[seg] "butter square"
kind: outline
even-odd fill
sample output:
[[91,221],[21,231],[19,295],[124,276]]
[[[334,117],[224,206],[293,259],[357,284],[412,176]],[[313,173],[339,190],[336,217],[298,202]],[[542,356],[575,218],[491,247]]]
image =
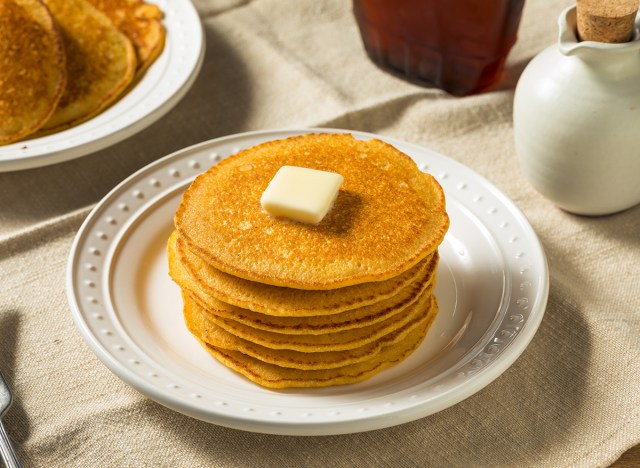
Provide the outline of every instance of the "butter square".
[[294,166],[283,166],[277,172],[262,195],[261,200],[262,206],[267,213],[274,216],[287,218],[309,224],[318,224],[330,210],[337,196],[344,179],[341,174]]

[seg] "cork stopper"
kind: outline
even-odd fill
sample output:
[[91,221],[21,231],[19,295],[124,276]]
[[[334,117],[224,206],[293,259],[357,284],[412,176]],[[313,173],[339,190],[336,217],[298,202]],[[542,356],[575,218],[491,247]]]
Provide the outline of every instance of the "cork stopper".
[[619,43],[628,42],[632,37],[635,18],[640,4],[640,0],[576,0],[578,36],[582,40],[610,43]]

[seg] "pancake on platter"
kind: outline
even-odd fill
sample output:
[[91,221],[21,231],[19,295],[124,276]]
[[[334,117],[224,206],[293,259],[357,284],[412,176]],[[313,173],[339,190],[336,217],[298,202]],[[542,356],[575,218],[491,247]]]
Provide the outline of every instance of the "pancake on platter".
[[[422,172],[408,156],[380,140],[363,141],[346,134],[311,134],[259,144],[230,157],[196,178],[185,192],[174,218],[175,229],[167,244],[169,274],[182,291],[186,327],[215,359],[256,383],[269,388],[318,387],[359,382],[406,358],[421,343],[439,310],[434,294],[439,258],[438,249],[449,226],[443,190],[433,177]],[[332,205],[327,214],[314,225],[270,215],[272,205],[261,206],[263,193],[271,203],[289,206],[275,213],[291,214],[295,220],[302,200],[321,211]],[[334,173],[318,175],[313,169]],[[284,177],[279,172],[284,166],[288,166]],[[323,178],[333,180],[324,186]]]
[[163,13],[156,5],[147,3],[142,0],[88,0],[93,6],[103,12],[121,32],[125,34],[132,43],[136,51],[137,63],[136,77],[140,76],[156,59],[163,49],[165,43],[166,31],[162,23]]
[[61,40],[54,22],[47,8],[38,0],[1,0],[0,5],[0,145],[12,143],[37,130],[47,121],[54,111],[65,89],[66,78],[65,57]]
[[254,282],[233,276],[213,267],[189,250],[175,231],[169,241],[169,252],[175,251],[177,273],[177,264],[186,271],[179,273],[183,280],[177,282],[194,291],[198,291],[200,296],[209,295],[223,302],[264,314],[276,316],[297,317],[334,314],[358,308],[390,298],[420,278],[424,277],[425,273],[434,269],[432,254],[400,275],[384,281],[370,282],[329,290],[304,290],[281,287]]
[[44,0],[57,23],[62,37],[66,55],[67,85],[64,93],[54,113],[42,128],[44,132],[51,133],[78,124],[98,114],[118,98],[132,80],[136,69],[135,51],[130,41],[111,22],[106,16],[84,0]]
[[206,312],[184,295],[184,309],[185,321],[191,332],[203,341],[217,348],[237,351],[265,362],[284,367],[306,370],[329,369],[353,364],[371,359],[386,347],[395,345],[405,338],[415,328],[423,326],[428,321],[432,320],[436,313],[435,299],[426,294],[420,301],[420,307],[424,310],[405,325],[375,341],[358,348],[342,351],[316,352],[308,353],[289,350],[274,350],[237,337],[210,323],[206,319]]
[[[198,177],[186,191],[175,216],[175,226],[188,247],[212,266],[235,276],[261,283],[301,289],[326,290],[367,282],[387,280],[403,273],[434,252],[444,237],[449,224],[442,188],[431,175],[421,172],[413,160],[392,146],[379,140],[360,141],[347,134],[317,134],[296,137],[260,144],[228,158]],[[261,208],[260,197],[277,171],[284,165],[297,166],[342,174],[344,181],[333,207],[324,219],[317,225],[287,222],[265,215]]]
[[312,370],[302,370],[283,367],[261,361],[238,351],[224,349],[215,347],[200,340],[207,351],[223,364],[258,384],[270,388],[303,387],[307,388],[349,384],[360,382],[405,359],[421,344],[430,326],[433,322],[433,318],[409,333],[404,339],[392,346],[388,346],[370,359],[362,362],[332,369]]

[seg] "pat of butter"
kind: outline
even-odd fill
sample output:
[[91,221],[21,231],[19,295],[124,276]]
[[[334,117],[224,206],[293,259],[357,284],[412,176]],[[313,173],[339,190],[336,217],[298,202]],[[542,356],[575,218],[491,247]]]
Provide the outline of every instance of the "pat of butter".
[[261,200],[262,206],[266,212],[274,216],[287,218],[305,223],[316,224],[320,222],[331,208],[337,196],[344,179],[342,175],[335,173],[300,167],[290,166],[283,166],[277,172],[262,195]]

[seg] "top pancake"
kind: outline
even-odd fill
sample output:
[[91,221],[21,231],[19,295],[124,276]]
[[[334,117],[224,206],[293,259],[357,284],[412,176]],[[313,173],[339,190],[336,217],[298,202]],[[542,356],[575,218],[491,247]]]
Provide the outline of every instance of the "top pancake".
[[135,47],[137,59],[137,76],[145,71],[156,59],[164,47],[166,31],[161,21],[163,16],[162,11],[155,5],[146,3],[142,0],[88,0],[92,5],[104,13],[122,33],[126,35]]
[[65,59],[61,41],[49,11],[39,0],[0,0],[0,145],[13,142],[35,131],[45,123],[53,112],[64,90],[66,80]]
[[111,22],[106,16],[84,0],[44,0],[58,25],[63,41],[67,59],[67,87],[55,111],[49,120],[42,128],[47,131],[56,131],[82,122],[99,113],[115,100],[133,79],[136,67],[135,51],[131,43]]
[[[347,134],[315,134],[264,143],[230,157],[197,178],[185,193],[175,216],[176,228],[192,250],[216,268],[241,278],[268,284],[302,289],[325,290],[367,282],[387,280],[404,272],[435,251],[445,235],[449,223],[442,189],[432,176],[421,172],[410,158],[390,145],[378,140],[360,141]],[[345,179],[332,210],[317,226],[273,218],[262,211],[260,197],[279,168],[286,164],[339,173]]]

